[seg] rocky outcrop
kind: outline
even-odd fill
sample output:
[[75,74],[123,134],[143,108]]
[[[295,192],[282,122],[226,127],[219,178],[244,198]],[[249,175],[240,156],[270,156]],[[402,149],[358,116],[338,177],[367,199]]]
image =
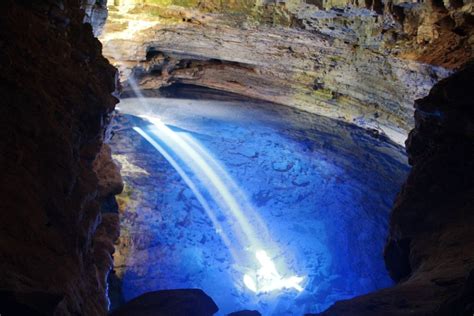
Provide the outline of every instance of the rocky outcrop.
[[326,34],[337,37],[343,36],[345,40],[397,57],[450,68],[457,68],[473,57],[474,32],[473,23],[474,14],[472,1],[446,1],[436,0],[412,2],[406,1],[374,1],[330,0],[316,3],[317,9],[310,5],[300,6],[293,12],[298,23],[305,29]]
[[171,315],[178,316],[213,316],[218,310],[218,308],[212,299],[201,290],[197,289],[187,289],[183,290],[166,290],[151,292],[141,295],[130,301],[125,305],[111,314],[111,316],[126,316],[130,315],[141,316],[167,316]]
[[450,68],[457,68],[473,57],[474,45],[474,11],[473,2],[469,0],[463,1],[444,1],[433,0],[420,3],[409,3],[387,4],[386,9],[401,27],[398,31],[391,32],[396,38],[396,43],[402,47],[398,53],[400,57],[414,59],[426,63],[441,65]]
[[351,300],[337,303],[322,315],[471,315],[474,311],[474,285],[473,281],[474,261],[474,235],[471,230],[474,223],[474,153],[473,149],[474,137],[474,92],[471,87],[474,76],[474,63],[464,69],[439,83],[433,88],[428,96],[416,102],[416,125],[407,142],[407,149],[413,168],[398,197],[391,215],[389,235],[385,250],[386,265],[392,277],[399,282],[395,287],[383,290]]
[[83,0],[82,7],[85,12],[84,22],[91,24],[93,28],[93,32],[96,37],[100,35],[106,22],[108,15],[107,4],[107,0]]
[[[25,314],[58,315],[103,315],[107,313],[106,278],[112,265],[113,239],[117,238],[118,228],[117,214],[100,212],[104,204],[121,190],[120,178],[110,159],[110,153],[103,145],[105,128],[117,99],[111,94],[115,91],[116,71],[101,54],[101,45],[93,36],[91,24],[83,24],[84,12],[80,7],[80,1],[15,1],[5,0],[0,5],[3,13],[0,17],[0,95],[3,103],[0,109],[0,151],[2,211],[0,215],[0,294],[0,301],[7,302],[13,315]],[[9,310],[1,309],[0,313],[7,316]]]

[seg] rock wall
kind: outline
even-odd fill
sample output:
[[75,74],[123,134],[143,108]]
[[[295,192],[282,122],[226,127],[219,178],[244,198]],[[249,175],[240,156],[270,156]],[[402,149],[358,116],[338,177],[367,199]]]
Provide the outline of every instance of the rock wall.
[[[438,40],[452,44],[430,54],[430,41],[417,42],[419,23],[437,24],[442,17],[458,11],[470,17],[469,4],[443,13],[434,13],[433,4],[427,2],[408,17],[399,16],[395,5],[371,4],[368,10],[365,4],[345,4],[344,9],[338,8],[338,4],[308,4],[296,0],[284,3],[266,2],[238,2],[239,6],[228,0],[212,10],[213,1],[202,1],[197,5],[186,1],[177,6],[179,1],[149,2],[140,5],[111,6],[111,15],[102,38],[105,56],[120,69],[125,92],[130,91],[128,78],[132,78],[141,89],[153,90],[176,83],[194,84],[283,104],[349,122],[384,133],[399,143],[403,143],[413,125],[413,101],[426,95],[435,83],[449,74],[448,68],[456,67],[468,60],[472,50],[469,45],[470,31],[457,36],[453,26],[439,29],[440,36],[431,44],[439,46]],[[463,43],[457,46],[448,41],[454,38]],[[429,61],[433,66],[419,61]]]
[[96,37],[100,35],[106,22],[108,15],[107,4],[107,0],[82,0],[82,7],[85,11],[85,15],[84,22],[91,24],[93,28],[93,32]]
[[0,109],[0,163],[1,171],[0,190],[2,202],[0,219],[0,314],[8,315],[103,315],[107,313],[106,279],[112,264],[113,241],[118,235],[118,219],[114,212],[114,194],[121,192],[121,180],[115,165],[111,162],[110,152],[103,144],[110,113],[118,101],[113,95],[116,84],[116,71],[101,54],[101,43],[94,37],[91,25],[83,23],[84,15],[80,1],[71,0],[57,1],[20,1],[6,0],[1,2],[0,31],[0,94],[2,102]]
[[390,230],[384,256],[387,268],[393,279],[399,282],[395,287],[350,300],[337,303],[322,315],[472,315],[474,310],[474,236],[472,229],[474,222],[474,92],[472,88],[472,81],[474,77],[474,64],[470,64],[462,70],[437,84],[427,97],[416,101],[416,126],[412,131],[407,142],[407,149],[413,168],[396,201],[390,220]]

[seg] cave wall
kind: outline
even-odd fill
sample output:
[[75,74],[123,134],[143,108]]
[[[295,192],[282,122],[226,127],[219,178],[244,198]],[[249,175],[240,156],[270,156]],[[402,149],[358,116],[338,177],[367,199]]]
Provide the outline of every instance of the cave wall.
[[[358,45],[367,45],[376,50],[390,50],[390,55],[451,68],[458,68],[468,59],[473,57],[474,39],[474,2],[470,0],[436,0],[416,1],[394,0],[247,0],[243,1],[225,0],[117,0],[109,2],[113,7],[135,6],[134,13],[145,12],[158,17],[167,18],[185,19],[198,24],[202,23],[200,14],[226,15],[220,22],[225,24],[264,25],[298,27],[314,32],[326,34],[336,38],[343,35],[345,40]],[[352,33],[349,38],[345,33]]]
[[[2,209],[0,213],[0,300],[3,314],[105,315],[107,311],[106,277],[112,266],[113,241],[119,235],[114,195],[122,190],[121,179],[104,142],[109,115],[117,101],[113,95],[116,84],[116,71],[101,54],[101,46],[94,34],[99,34],[104,14],[104,3],[94,2],[40,0],[24,1],[3,0],[0,5],[1,11],[9,13],[0,15],[0,93],[2,100],[0,111],[0,153]],[[337,304],[324,315],[350,314],[399,315],[411,309],[419,314],[427,313],[444,315],[451,311],[472,314],[473,282],[474,244],[472,231],[473,215],[473,101],[472,89],[473,67],[469,66],[449,79],[438,84],[427,97],[417,102],[416,126],[407,143],[413,170],[398,198],[392,215],[390,233],[385,252],[387,266],[392,276],[400,282],[396,287]],[[450,33],[437,32],[431,39],[424,36],[416,48],[454,37],[458,54],[446,54],[447,60],[430,59],[434,63],[456,67],[468,59],[471,42],[472,2],[444,4],[445,9],[433,2],[438,19],[430,20],[448,28]],[[406,43],[418,43],[420,27],[410,8],[392,6],[405,35],[416,28],[416,34]],[[288,54],[294,54],[293,48],[284,47]],[[241,64],[230,64],[241,70]]]
[[390,219],[389,232],[384,254],[387,269],[394,280],[398,282],[396,286],[350,300],[338,302],[321,315],[472,315],[474,311],[474,236],[472,228],[474,224],[474,93],[472,86],[474,75],[474,64],[471,63],[458,72],[434,86],[429,95],[416,101],[415,126],[407,141],[407,151],[412,169],[396,200]]
[[96,37],[100,35],[106,22],[108,15],[107,4],[107,0],[82,0],[82,7],[85,13],[84,22],[91,24],[92,28],[93,28],[93,32]]
[[120,70],[125,96],[130,90],[128,79],[133,78],[141,89],[153,91],[177,83],[192,84],[235,93],[299,108],[314,113],[345,121],[385,134],[398,143],[403,143],[414,124],[412,105],[415,99],[425,96],[433,85],[473,57],[473,3],[468,1],[455,5],[429,1],[420,3],[343,1],[332,2],[300,1],[164,1],[155,1],[117,1],[110,6],[111,16],[100,39],[104,45],[104,55]]
[[92,25],[83,22],[86,17],[79,0],[54,1],[50,0],[21,1],[5,0],[1,2],[0,29],[0,94],[1,98],[0,117],[0,159],[1,173],[0,188],[2,205],[0,215],[0,314],[8,315],[103,315],[107,313],[106,279],[112,264],[113,241],[118,235],[118,220],[114,210],[114,196],[122,190],[121,178],[110,156],[110,150],[103,144],[109,116],[118,100],[113,95],[116,85],[116,71],[101,54],[101,44],[93,35]]

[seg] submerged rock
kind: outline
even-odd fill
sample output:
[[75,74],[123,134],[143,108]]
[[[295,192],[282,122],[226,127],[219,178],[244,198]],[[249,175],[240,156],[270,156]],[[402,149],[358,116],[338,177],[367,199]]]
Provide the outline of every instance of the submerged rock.
[[261,315],[258,311],[254,310],[244,310],[242,311],[234,312],[227,315],[228,316],[261,316]]
[[111,313],[111,316],[127,316],[131,315],[138,316],[210,316],[215,314],[219,310],[214,301],[201,290],[197,289],[180,289],[178,290],[164,290],[147,293],[133,299],[117,310]]

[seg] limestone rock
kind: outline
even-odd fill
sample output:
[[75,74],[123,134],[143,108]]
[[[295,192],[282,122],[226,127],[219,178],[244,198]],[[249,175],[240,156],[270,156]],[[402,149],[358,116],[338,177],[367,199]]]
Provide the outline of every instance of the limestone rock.
[[[228,14],[207,16],[188,9],[198,22],[175,22],[167,24],[147,13],[148,8],[141,8],[138,12],[132,9],[126,13],[116,12],[106,26],[106,33],[101,39],[104,45],[104,53],[120,70],[125,94],[130,94],[129,79],[134,80],[141,89],[154,90],[178,83],[190,84],[212,88],[287,105],[352,123],[384,133],[399,143],[403,143],[413,123],[412,101],[427,94],[432,85],[449,74],[449,70],[399,58],[386,47],[388,42],[396,46],[397,40],[388,39],[385,19],[372,10],[353,8],[324,11],[310,5],[295,6],[292,10],[296,25],[288,28],[262,23],[258,25],[227,23]],[[142,20],[139,26],[133,20],[138,18]]]
[[107,4],[107,0],[83,0],[82,7],[85,12],[84,23],[90,23],[92,26],[94,34],[96,37],[100,35],[106,22],[108,15]]
[[98,186],[99,192],[99,196],[106,198],[110,195],[116,196],[114,195],[121,193],[123,189],[123,182],[117,165],[113,162],[111,154],[111,149],[107,144],[103,144],[99,153],[93,164],[93,169],[96,173],[99,181]]

